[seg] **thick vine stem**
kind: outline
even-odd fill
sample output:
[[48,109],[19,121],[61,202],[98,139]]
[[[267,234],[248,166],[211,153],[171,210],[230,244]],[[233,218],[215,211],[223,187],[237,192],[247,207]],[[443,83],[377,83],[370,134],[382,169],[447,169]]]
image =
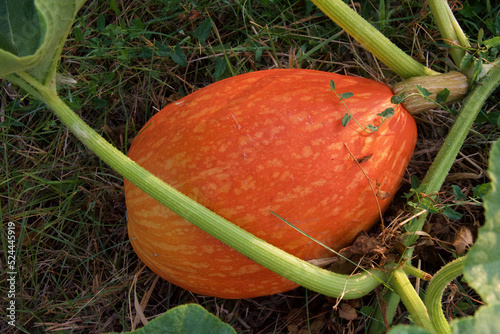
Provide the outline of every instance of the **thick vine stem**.
[[341,0],[312,0],[313,3],[351,36],[355,39],[374,55],[398,74],[401,78],[408,78],[416,76],[431,75],[439,74],[416,61],[395,45],[371,24],[365,20]]
[[434,328],[431,323],[425,306],[423,302],[409,280],[405,272],[401,268],[395,270],[391,282],[391,286],[397,293],[410,314],[411,314],[412,318],[417,325],[424,328],[428,331],[432,333],[434,332]]
[[463,266],[465,257],[461,257],[449,263],[442,268],[435,274],[428,287],[425,298],[425,304],[428,310],[430,319],[438,333],[451,334],[450,326],[443,313],[441,301],[444,290],[452,280],[463,273]]
[[380,270],[370,270],[356,275],[341,275],[319,268],[288,253],[258,238],[235,225],[181,193],[150,173],[119,151],[92,129],[61,100],[49,87],[41,84],[26,73],[19,73],[19,76],[7,76],[6,78],[38,97],[47,104],[76,137],[113,169],[158,201],[180,216],[231,247],[260,264],[288,279],[311,290],[328,296],[349,299],[359,298],[371,292],[374,288],[388,280],[387,274]]
[[446,43],[451,46],[450,50],[450,54],[456,66],[459,67],[465,52],[461,47],[470,47],[469,43],[466,37],[455,18],[446,0],[429,0],[428,3],[434,18],[441,34]]

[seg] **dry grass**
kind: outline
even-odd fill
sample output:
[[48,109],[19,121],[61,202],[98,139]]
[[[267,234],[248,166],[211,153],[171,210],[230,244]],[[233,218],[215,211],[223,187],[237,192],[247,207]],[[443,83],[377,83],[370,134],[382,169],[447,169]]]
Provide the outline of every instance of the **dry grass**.
[[[19,269],[18,302],[19,332],[30,333],[59,332],[92,333],[130,330],[141,327],[141,314],[149,320],[177,305],[190,302],[198,303],[242,333],[308,333],[351,333],[364,333],[381,291],[359,300],[341,302],[300,288],[283,294],[246,300],[225,300],[194,295],[159,278],[142,264],[133,251],[127,237],[122,179],[74,138],[44,106],[28,98],[4,81],[1,88],[0,138],[2,159],[0,189],[2,222],[14,221],[23,227],[17,230]],[[280,67],[308,68],[366,77],[393,84],[397,77],[308,3],[300,1],[277,5],[273,1],[245,2],[204,1],[195,6],[188,2],[116,0],[120,12],[111,9],[108,1],[89,1],[81,11],[65,48],[60,68],[62,77],[60,93],[85,121],[125,152],[136,133],[149,118],[164,105],[221,78],[249,71]],[[385,216],[385,223],[369,233],[377,247],[351,257],[374,266],[398,254],[398,241],[403,232],[401,224],[411,216],[403,195],[410,191],[411,176],[422,180],[454,120],[448,112],[437,110],[417,117],[419,129],[419,142],[399,193]],[[418,4],[402,3],[387,20],[378,20],[376,1],[355,5],[365,18],[371,18],[397,44],[416,58],[437,70],[447,71],[450,64],[428,12]],[[469,202],[452,207],[464,216],[459,220],[451,220],[441,214],[431,215],[415,251],[415,262],[431,274],[457,254],[454,241],[468,231],[474,236],[483,220],[482,207]],[[454,185],[466,196],[474,196],[474,188],[489,181],[485,175],[489,145],[499,134],[497,125],[485,123],[471,132],[440,194],[441,205],[455,204]],[[448,292],[447,315],[470,314],[479,303],[459,281]],[[152,48],[173,47],[180,44],[187,63],[182,67],[170,57],[152,54]],[[202,44],[192,34],[206,18],[212,18],[216,27]],[[395,323],[408,323],[404,309],[399,307]],[[493,98],[484,109],[491,113],[499,108]],[[330,42],[320,45],[337,33]],[[307,51],[319,47],[305,57]]]

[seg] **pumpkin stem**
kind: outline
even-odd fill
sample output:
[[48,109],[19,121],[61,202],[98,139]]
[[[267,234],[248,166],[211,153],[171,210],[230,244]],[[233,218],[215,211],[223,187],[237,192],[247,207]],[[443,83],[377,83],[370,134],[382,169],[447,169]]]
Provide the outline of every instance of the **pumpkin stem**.
[[403,104],[407,111],[414,115],[431,109],[446,103],[454,102],[464,98],[468,91],[469,85],[467,77],[463,74],[457,71],[453,71],[448,73],[432,76],[420,76],[411,78],[398,83],[393,88],[393,92],[404,99]]

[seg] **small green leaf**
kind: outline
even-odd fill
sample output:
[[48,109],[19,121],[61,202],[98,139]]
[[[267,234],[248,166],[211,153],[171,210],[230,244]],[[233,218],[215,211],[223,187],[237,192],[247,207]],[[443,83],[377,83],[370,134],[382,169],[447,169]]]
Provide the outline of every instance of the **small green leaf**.
[[394,116],[395,113],[394,108],[387,108],[382,112],[376,115],[383,117],[381,118],[385,119],[390,118],[390,117]]
[[416,85],[417,89],[420,93],[421,94],[426,97],[428,97],[433,94],[430,92],[425,88],[420,85]]
[[455,211],[448,206],[447,205],[443,211],[443,215],[452,220],[457,220],[461,219],[463,215],[458,212]]
[[330,90],[335,90],[335,84],[333,80],[331,80],[330,83]]
[[482,72],[483,65],[482,61],[482,57],[479,57],[479,58],[475,60],[474,67],[474,72],[473,76],[471,80],[472,82],[476,82],[478,79],[479,74]]
[[105,108],[108,104],[108,101],[105,99],[101,99],[96,97],[91,100],[92,105],[97,109],[101,109]]
[[186,304],[174,308],[150,321],[147,325],[134,331],[124,333],[145,334],[154,334],[158,333],[167,334],[178,334],[182,333],[191,334],[236,334],[236,332],[230,325],[226,324],[197,304]]
[[466,200],[467,198],[468,197],[464,195],[460,187],[456,185],[452,185],[453,195],[454,193],[454,199],[455,201]]
[[106,28],[106,19],[105,17],[102,13],[98,15],[96,22],[96,30],[102,33]]
[[171,49],[166,45],[158,43],[155,43],[156,51],[156,55],[160,57],[166,57],[171,55],[172,53]]
[[462,59],[459,67],[461,71],[463,71],[470,67],[474,59],[474,58],[471,54],[467,53],[466,53],[464,57]]
[[264,48],[262,47],[257,47],[255,53],[255,58],[256,62],[260,62],[261,58],[262,58],[262,54],[264,50]]
[[342,121],[342,125],[343,127],[347,126],[352,116],[348,113],[347,113],[343,116]]
[[80,43],[84,43],[84,37],[82,31],[78,27],[74,29],[73,30],[73,35],[76,41]]
[[371,124],[368,124],[367,129],[372,132],[379,130],[377,129],[379,128]]
[[221,57],[217,57],[214,61],[215,61],[215,67],[213,75],[216,80],[220,78],[225,72],[227,69],[227,63],[225,59]]
[[131,23],[131,26],[138,30],[143,31],[145,30],[145,26],[142,20],[138,18],[134,19],[133,19]]
[[212,19],[208,18],[207,17],[192,33],[192,35],[197,38],[200,44],[203,44],[206,40],[210,34],[213,27]]
[[480,199],[484,197],[491,189],[491,183],[489,182],[485,183],[484,183],[473,188],[473,194],[474,198],[478,198]]
[[403,93],[399,95],[395,95],[391,97],[391,103],[394,104],[399,104],[403,102],[404,102],[404,93]]
[[420,203],[419,207],[424,209],[428,211],[430,212],[428,213],[434,214],[439,213],[439,210],[435,207],[433,203],[427,202],[425,203]]
[[482,40],[484,36],[484,30],[481,28],[478,33],[477,42],[478,45],[482,44]]
[[446,88],[445,88],[437,94],[436,101],[437,103],[442,104],[446,103],[447,100],[450,94],[450,91]]
[[470,250],[465,261],[464,268],[464,276],[471,286],[478,292],[484,302],[491,304],[496,304],[500,303],[500,200],[499,202],[500,194],[499,184],[500,178],[500,139],[493,144],[490,155],[488,172],[491,180],[491,191],[484,197],[485,217],[485,224],[478,230],[478,238]]
[[177,64],[182,67],[188,66],[187,65],[187,58],[180,46],[180,44],[177,44],[174,49],[174,53],[171,56],[172,60]]
[[110,9],[112,9],[118,17],[119,14],[120,16],[120,12],[121,12],[116,2],[116,0],[110,0],[109,3]]
[[483,44],[488,48],[490,48],[495,47],[500,45],[500,36],[496,36],[487,40],[483,41]]
[[347,99],[353,96],[354,94],[350,92],[345,92],[347,93],[343,93],[339,95],[341,100]]
[[411,188],[416,190],[417,189],[420,187],[420,182],[419,178],[415,175],[412,175],[411,178]]

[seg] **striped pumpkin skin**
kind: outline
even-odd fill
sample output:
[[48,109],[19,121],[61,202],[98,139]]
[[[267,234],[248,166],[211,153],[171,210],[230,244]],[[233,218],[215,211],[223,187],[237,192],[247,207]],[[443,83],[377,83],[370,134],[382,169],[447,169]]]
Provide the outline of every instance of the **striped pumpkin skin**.
[[[398,188],[416,144],[416,126],[413,118],[399,105],[395,110],[395,115],[385,121],[377,132],[367,134],[352,119],[345,128],[341,123],[346,110],[330,88],[330,80],[334,80],[337,93],[353,92],[354,96],[343,101],[361,125],[380,125],[381,119],[377,114],[394,105],[390,103],[392,92],[386,85],[366,79],[311,70],[288,69],[254,72],[219,81],[169,105],[152,117],[134,140],[128,156],[173,187],[249,232],[298,257],[308,260],[331,255],[325,249],[301,234],[273,215],[273,211],[309,235],[336,250],[349,245],[359,233],[372,227],[389,204]],[[129,237],[140,259],[159,276],[194,293],[225,298],[250,298],[284,292],[296,287],[295,283],[288,281],[237,252],[170,211],[125,179]]]

